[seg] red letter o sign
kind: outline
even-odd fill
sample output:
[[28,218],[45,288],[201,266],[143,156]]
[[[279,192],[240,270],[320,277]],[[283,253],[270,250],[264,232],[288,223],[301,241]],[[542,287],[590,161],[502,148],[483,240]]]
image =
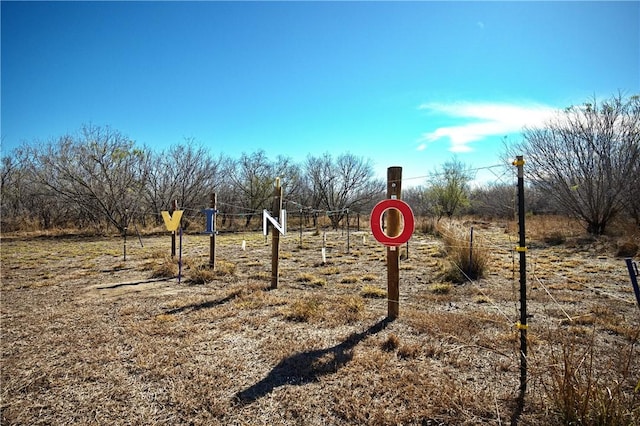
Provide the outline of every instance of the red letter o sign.
[[[374,238],[379,242],[387,246],[398,246],[407,242],[410,238],[414,230],[414,218],[412,210],[408,204],[398,199],[385,199],[376,204],[371,212],[370,225]],[[385,211],[392,208],[397,210],[402,214],[404,221],[404,227],[400,235],[394,237],[390,237],[385,234],[382,229],[382,216]]]

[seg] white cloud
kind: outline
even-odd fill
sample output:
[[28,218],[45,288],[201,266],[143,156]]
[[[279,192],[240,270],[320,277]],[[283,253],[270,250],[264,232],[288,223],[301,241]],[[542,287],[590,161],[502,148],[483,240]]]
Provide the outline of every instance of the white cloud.
[[429,111],[431,114],[461,119],[463,123],[450,126],[440,127],[421,136],[417,150],[421,151],[425,149],[431,144],[447,138],[451,144],[449,151],[454,152],[469,152],[474,150],[470,144],[484,139],[491,136],[502,136],[521,131],[526,126],[532,127],[544,124],[557,114],[558,109],[538,104],[526,104],[522,105],[498,103],[457,103],[451,104],[427,103],[420,105],[419,109]]

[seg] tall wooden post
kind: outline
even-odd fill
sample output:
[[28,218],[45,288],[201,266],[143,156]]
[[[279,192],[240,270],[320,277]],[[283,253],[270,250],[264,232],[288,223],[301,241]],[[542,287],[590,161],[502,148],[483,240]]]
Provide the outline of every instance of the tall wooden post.
[[[388,308],[388,318],[393,319],[397,318],[399,314],[399,251],[397,247],[387,247]],[[389,167],[387,173],[387,198],[392,199],[401,199],[401,191],[402,167]],[[390,237],[395,237],[399,235],[401,230],[400,212],[395,209],[390,209],[386,211],[387,223],[386,234]]]
[[210,256],[209,265],[211,269],[215,269],[216,247],[216,224],[217,202],[217,194],[212,192],[210,199],[210,208],[213,209],[212,226],[212,232],[210,236]]
[[299,233],[299,247],[302,248],[302,243],[303,225],[303,210],[301,207],[299,210],[300,214],[300,218],[299,225],[300,226]]
[[349,214],[349,210],[347,207],[346,212],[346,218],[347,236],[347,253],[350,253],[350,231]]
[[[271,285],[271,289],[277,289],[279,276],[279,232],[273,225],[269,225],[272,227],[271,234],[272,232],[272,266]],[[276,178],[274,190],[274,196],[272,210],[272,217],[278,217],[278,222],[282,224],[281,209],[282,211],[282,188],[280,185],[280,178]]]
[[520,369],[520,394],[523,396],[526,390],[527,374],[527,316],[526,283],[526,253],[525,222],[524,176],[523,169],[524,163],[523,156],[517,156],[513,164],[517,167],[518,209],[519,237],[518,247],[515,248],[519,253],[520,279],[520,319],[517,326],[520,331],[520,358],[521,362]]
[[126,261],[127,238],[128,220],[128,209],[125,209],[125,213],[123,221],[124,222],[123,227],[123,235],[124,239],[123,244],[123,261]]
[[[176,231],[172,231],[171,238],[171,257],[175,259],[176,253]],[[178,209],[177,200],[173,200],[172,205],[172,209],[171,214],[173,215],[174,212]]]

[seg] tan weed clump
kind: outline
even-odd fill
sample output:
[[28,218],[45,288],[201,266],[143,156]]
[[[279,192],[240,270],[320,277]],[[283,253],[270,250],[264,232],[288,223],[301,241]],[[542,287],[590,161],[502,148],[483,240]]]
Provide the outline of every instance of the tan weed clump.
[[344,284],[350,284],[357,283],[359,280],[360,279],[356,276],[346,276],[341,279],[340,282]]
[[298,281],[306,284],[310,286],[319,287],[326,285],[326,280],[322,278],[317,277],[310,273],[306,273],[306,272],[298,275],[297,280]]
[[383,350],[388,352],[393,351],[395,351],[400,345],[400,340],[396,334],[392,333],[388,335],[387,339],[383,342],[381,346]]
[[375,286],[366,285],[362,287],[361,294],[361,295],[366,298],[386,298],[387,294],[386,290],[383,289]]
[[216,276],[216,272],[211,268],[207,264],[206,266],[202,266],[189,270],[188,277],[188,281],[194,284],[205,284],[214,280]]
[[405,344],[401,345],[398,349],[398,356],[401,358],[410,359],[417,358],[421,353],[423,347],[419,344],[413,343],[411,344]]
[[448,294],[450,293],[452,288],[452,284],[447,282],[443,283],[439,283],[433,284],[429,286],[429,289],[432,293],[440,295]]
[[172,278],[178,275],[178,265],[177,260],[172,258],[166,255],[163,260],[159,263],[153,264],[151,271],[151,278]]
[[340,273],[340,269],[337,267],[333,266],[331,267],[326,267],[322,270],[322,274],[327,275],[336,275]]
[[[526,234],[529,239],[537,241],[541,241],[551,246],[561,245],[565,243],[568,237],[574,237],[584,233],[584,229],[578,221],[567,217],[554,215],[528,215],[526,218]],[[514,233],[517,233],[517,225],[516,223]]]
[[633,358],[637,356],[635,348],[639,336],[638,331],[630,343],[613,352],[607,351],[599,353],[595,326],[591,325],[578,335],[574,330],[569,330],[570,334],[560,331],[564,338],[560,338],[558,346],[552,346],[548,365],[544,366],[541,379],[545,393],[552,406],[552,411],[563,424],[632,425],[640,414],[640,385],[637,381],[637,373],[632,366]]
[[234,275],[236,272],[236,264],[234,263],[222,260],[218,260],[216,263],[215,272],[217,276],[223,276]]
[[450,264],[449,268],[445,272],[445,278],[454,282],[462,283],[468,280],[475,280],[484,277],[487,272],[490,261],[489,251],[479,236],[475,235],[472,244],[470,231],[453,225],[442,227],[441,234]]
[[310,299],[297,300],[292,303],[282,310],[284,318],[290,321],[299,322],[309,322],[312,320],[321,316],[323,311],[323,307],[319,299],[315,298],[308,298]]
[[333,324],[352,324],[361,320],[365,311],[365,305],[364,301],[361,297],[348,295],[350,296],[341,296],[340,298],[336,299],[331,310],[327,311],[327,316],[331,315],[329,322]]

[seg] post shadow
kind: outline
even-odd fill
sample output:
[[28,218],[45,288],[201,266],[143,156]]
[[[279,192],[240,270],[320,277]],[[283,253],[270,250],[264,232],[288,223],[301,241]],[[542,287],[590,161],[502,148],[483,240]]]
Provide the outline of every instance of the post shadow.
[[195,304],[191,304],[184,306],[165,311],[165,314],[169,315],[181,313],[185,311],[196,311],[204,309],[207,309],[222,305],[231,301],[236,298],[238,294],[233,293],[221,299],[207,301]]
[[514,402],[515,404],[514,411],[511,418],[511,426],[517,426],[519,422],[524,410],[525,400],[525,391],[520,388],[518,396]]
[[233,403],[243,405],[249,404],[268,394],[276,388],[285,385],[302,385],[316,381],[324,375],[336,372],[353,358],[352,350],[355,346],[366,338],[383,330],[393,320],[387,317],[360,333],[354,333],[341,343],[332,347],[298,353],[288,357],[279,362],[264,379],[242,391],[236,394]]
[[166,278],[150,278],[152,279],[143,280],[132,282],[128,282],[118,283],[97,287],[94,289],[101,290],[115,289],[117,288],[129,286],[134,286],[151,283],[155,282],[168,281]]

